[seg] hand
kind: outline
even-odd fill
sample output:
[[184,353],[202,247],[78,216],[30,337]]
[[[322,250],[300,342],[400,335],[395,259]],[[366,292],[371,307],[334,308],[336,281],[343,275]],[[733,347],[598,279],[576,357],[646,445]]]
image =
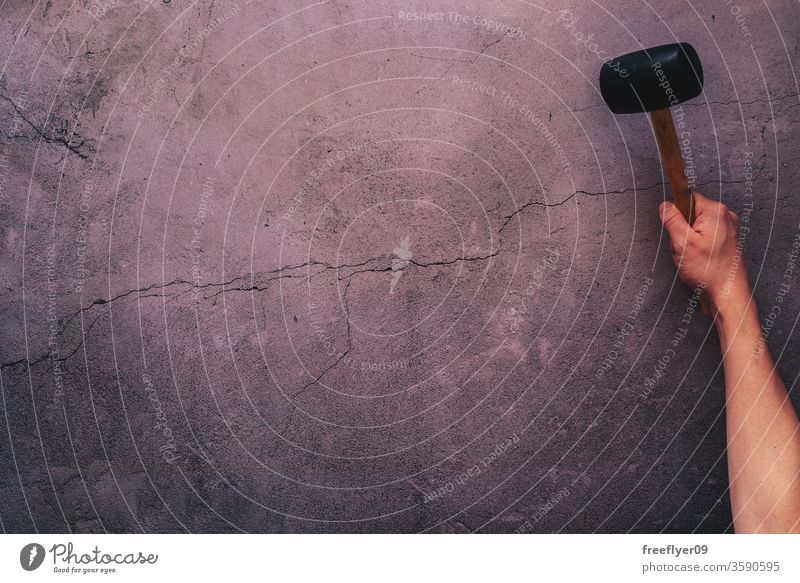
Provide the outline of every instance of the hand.
[[698,193],[694,193],[695,211],[695,223],[690,227],[679,210],[670,202],[662,203],[659,208],[661,220],[670,237],[673,259],[682,280],[692,288],[704,287],[701,303],[704,313],[712,317],[737,309],[748,303],[750,296],[750,286],[742,252],[738,245],[738,237],[740,225],[738,216],[723,204],[711,200]]

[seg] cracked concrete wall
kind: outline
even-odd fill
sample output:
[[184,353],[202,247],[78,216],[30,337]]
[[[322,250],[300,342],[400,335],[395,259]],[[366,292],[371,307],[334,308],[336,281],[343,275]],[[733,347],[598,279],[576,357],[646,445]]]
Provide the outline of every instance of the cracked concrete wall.
[[0,518],[4,532],[181,532],[721,532],[730,530],[724,446],[724,393],[716,335],[676,276],[655,210],[667,192],[646,116],[611,116],[595,84],[602,58],[679,39],[695,45],[705,65],[706,92],[677,111],[691,177],[698,189],[751,217],[744,249],[779,368],[790,385],[800,372],[795,327],[800,309],[788,256],[798,233],[797,121],[798,5],[787,0],[737,4],[719,1],[649,3],[420,1],[239,2],[51,1],[2,3],[0,80],[2,285]]

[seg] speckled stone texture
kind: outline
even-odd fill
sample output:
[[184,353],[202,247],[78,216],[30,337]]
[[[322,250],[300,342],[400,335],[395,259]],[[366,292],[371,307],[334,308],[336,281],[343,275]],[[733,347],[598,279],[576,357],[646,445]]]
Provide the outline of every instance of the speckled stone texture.
[[772,349],[789,386],[800,372],[797,322],[800,306],[792,248],[800,234],[798,141],[800,5],[789,0],[668,2],[438,1],[314,1],[7,0],[0,5],[0,153],[1,318],[0,521],[6,532],[729,532],[723,381],[716,333],[676,275],[656,207],[668,193],[646,115],[612,116],[599,95],[597,78],[603,59],[656,44],[687,40],[697,48],[705,67],[705,92],[675,112],[690,178],[698,189],[749,218],[742,240]]

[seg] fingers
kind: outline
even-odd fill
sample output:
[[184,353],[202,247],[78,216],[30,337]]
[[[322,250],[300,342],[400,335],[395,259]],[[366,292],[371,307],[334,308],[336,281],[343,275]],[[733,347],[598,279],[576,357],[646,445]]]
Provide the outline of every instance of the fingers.
[[726,206],[720,202],[711,199],[704,196],[698,192],[694,192],[694,211],[695,223],[699,219],[704,216],[707,218],[709,216],[717,217],[722,210],[728,211]]
[[707,198],[699,193],[694,193],[696,208],[696,216],[695,221],[692,227],[697,233],[702,234],[710,232],[717,232],[720,227],[721,222],[726,224],[732,219],[734,227],[738,229],[739,220],[737,215],[728,209],[724,204]]
[[691,233],[691,228],[675,205],[669,202],[663,202],[659,207],[659,212],[662,223],[665,229],[669,234],[673,248],[680,251],[685,247]]
[[698,192],[693,193],[695,204],[695,217],[694,228],[699,231],[702,230],[702,226],[711,220],[717,220],[723,207],[719,202],[710,199]]
[[720,203],[706,197],[702,194],[698,192],[693,192],[694,203],[695,207],[695,216],[698,217],[704,212],[709,210]]

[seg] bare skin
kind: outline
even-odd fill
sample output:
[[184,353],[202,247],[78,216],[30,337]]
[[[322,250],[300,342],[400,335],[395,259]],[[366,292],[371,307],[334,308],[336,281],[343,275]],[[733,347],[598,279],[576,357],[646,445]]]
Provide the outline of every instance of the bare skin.
[[719,334],[723,356],[726,387],[726,413],[729,481],[734,528],[737,533],[800,533],[800,422],[766,344],[743,258],[737,257],[738,217],[721,204],[695,193],[696,219],[691,228],[672,203],[663,203],[659,209],[662,222],[670,237],[674,260],[682,280],[692,288],[705,284],[702,300],[703,311],[714,320]]

